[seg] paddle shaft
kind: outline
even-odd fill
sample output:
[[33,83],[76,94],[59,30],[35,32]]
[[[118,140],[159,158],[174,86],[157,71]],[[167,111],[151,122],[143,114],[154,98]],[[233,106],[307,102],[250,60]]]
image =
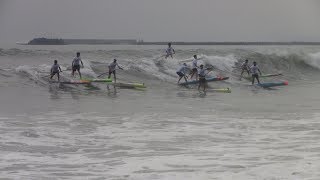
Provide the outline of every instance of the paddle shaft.
[[[109,73],[110,72],[107,72],[103,73],[97,76],[97,77],[101,77],[101,76]],[[118,68],[121,70],[123,70],[123,68]]]

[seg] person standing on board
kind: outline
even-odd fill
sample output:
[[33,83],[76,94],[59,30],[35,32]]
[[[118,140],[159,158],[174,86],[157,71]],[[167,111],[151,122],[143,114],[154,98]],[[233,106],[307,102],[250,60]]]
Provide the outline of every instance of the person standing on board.
[[191,75],[190,78],[191,80],[194,74],[196,75],[196,80],[198,80],[198,69],[196,69],[200,67],[197,66],[197,63],[199,59],[198,60],[197,55],[192,56],[194,57],[194,60],[192,62],[192,69],[189,75]]
[[58,80],[59,81],[60,81],[60,77],[59,72],[63,72],[62,71],[59,65],[57,60],[54,60],[54,64],[51,68],[51,75],[50,79],[52,79],[55,74],[57,74]]
[[114,82],[116,82],[116,67],[117,67],[122,70],[124,69],[118,65],[117,60],[118,59],[113,59],[115,60],[111,63],[110,64],[108,67],[109,71],[108,79],[110,79],[112,73],[114,76]]
[[260,67],[258,67],[256,62],[253,62],[253,64],[250,68],[250,72],[252,73],[252,84],[253,86],[254,82],[256,78],[258,82],[258,84],[260,84],[258,71],[260,74],[261,75],[262,74],[259,68]]
[[179,85],[180,80],[184,77],[186,84],[187,82],[187,80],[186,73],[189,69],[186,63],[183,63],[183,65],[177,69],[176,73],[177,73],[179,77],[178,83]]
[[206,76],[210,71],[209,69],[209,72],[207,68],[206,70],[202,64],[201,63],[199,70],[198,69],[199,80],[199,84],[198,88],[199,92],[200,90],[201,85],[203,87],[203,91],[206,92],[207,85]]
[[72,64],[72,76],[74,76],[74,72],[77,71],[78,71],[80,78],[81,80],[82,78],[80,70],[80,61],[83,69],[84,68],[83,63],[80,56],[80,52],[77,52],[76,57],[73,59]]
[[166,54],[165,59],[167,59],[170,55],[172,59],[173,58],[173,54],[175,54],[175,50],[171,47],[171,43],[168,43],[168,48],[166,50]]
[[243,76],[243,73],[246,71],[249,77],[250,73],[249,68],[248,59],[244,60],[246,61],[241,65],[241,70],[242,70],[241,74],[240,79],[241,80]]

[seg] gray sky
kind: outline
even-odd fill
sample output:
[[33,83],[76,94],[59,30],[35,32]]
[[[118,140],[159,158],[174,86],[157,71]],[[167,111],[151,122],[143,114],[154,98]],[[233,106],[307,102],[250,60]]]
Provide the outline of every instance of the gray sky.
[[316,0],[0,0],[0,42],[13,43],[17,41],[26,41],[35,37],[46,36],[69,38],[141,38],[147,41],[296,41],[320,41],[320,1]]

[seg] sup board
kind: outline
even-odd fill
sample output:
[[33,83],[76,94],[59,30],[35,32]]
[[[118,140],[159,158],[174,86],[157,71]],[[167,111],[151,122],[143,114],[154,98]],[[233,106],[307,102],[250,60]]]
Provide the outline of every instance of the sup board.
[[192,59],[187,59],[185,60],[180,60],[179,63],[183,63],[192,62],[194,60]]
[[[184,63],[191,62],[195,59],[193,58],[189,58],[191,59],[179,60],[179,63]],[[198,60],[201,60],[205,57],[198,57]]]
[[[272,77],[284,75],[281,73],[277,73],[275,74],[264,74],[258,77],[261,78]],[[245,76],[247,77],[243,77],[243,78],[248,80],[251,81],[252,80],[252,76]]]
[[84,80],[72,80],[68,81],[50,81],[50,83],[54,83],[67,84],[90,84],[90,81]]
[[231,89],[229,88],[215,88],[211,89],[212,88],[208,89],[207,88],[206,92],[212,92],[227,93],[231,93]]
[[231,93],[231,89],[229,88],[218,88],[214,89],[209,89],[209,91],[217,92],[226,93]]
[[283,86],[288,85],[288,81],[283,81],[285,82],[270,82],[257,84],[255,85],[265,88],[267,88],[279,86]]
[[[206,78],[207,83],[208,82],[217,81],[221,81],[229,79],[229,77],[210,77]],[[199,82],[199,80],[193,80],[191,81],[179,83],[179,85],[185,85],[194,84],[198,84]]]
[[83,79],[90,82],[112,82],[112,81],[111,77],[109,80],[108,78],[102,79],[95,78],[93,79]]
[[108,84],[120,87],[129,88],[145,88],[147,87],[143,84],[145,83],[119,83],[107,82],[107,84]]

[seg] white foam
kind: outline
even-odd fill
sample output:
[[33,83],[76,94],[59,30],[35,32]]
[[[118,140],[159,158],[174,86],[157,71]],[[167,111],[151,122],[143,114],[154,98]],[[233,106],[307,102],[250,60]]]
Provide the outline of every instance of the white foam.
[[316,68],[320,69],[320,52],[316,52],[318,53],[313,53],[309,54],[307,60],[306,58],[306,63],[307,63],[312,66]]
[[[170,58],[170,57],[166,59],[163,57],[159,57],[157,56],[151,59],[145,58],[138,59],[137,62],[131,63],[129,63],[128,68],[137,69],[153,76],[154,76],[159,79],[166,81],[174,82],[177,80],[178,76],[176,75],[176,71],[179,66],[181,66],[181,62],[186,62],[189,67],[190,69],[191,67],[191,63],[193,62],[187,62],[188,61],[192,61],[193,57],[191,57],[187,59],[183,59],[183,60],[175,58]],[[201,54],[197,57],[199,57],[198,65],[203,64],[208,64],[212,65],[218,69],[226,71],[231,71],[234,64],[237,60],[232,54],[227,56],[209,56],[202,54]]]
[[221,70],[228,71],[232,71],[232,66],[238,61],[234,55],[232,53],[231,55],[223,56],[208,56],[204,55],[203,57],[203,61],[212,65],[217,68]]

